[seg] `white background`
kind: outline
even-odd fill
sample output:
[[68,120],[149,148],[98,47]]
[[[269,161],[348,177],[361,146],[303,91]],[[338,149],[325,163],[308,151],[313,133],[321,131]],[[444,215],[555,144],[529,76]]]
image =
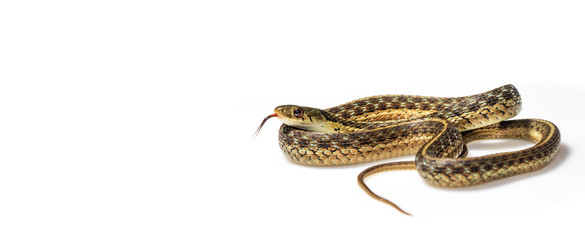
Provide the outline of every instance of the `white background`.
[[[582,217],[585,212],[583,132],[585,83],[585,5],[580,1],[122,1],[5,1],[0,4],[0,239],[324,239],[475,238],[547,238],[562,239],[583,237]],[[278,120],[269,121],[254,143],[248,140],[260,122],[278,104],[296,104],[325,108],[363,97],[381,94],[410,94],[434,96],[462,96],[486,91],[510,82],[523,94],[523,112],[516,118],[542,118],[555,122],[562,131],[562,145],[558,158],[544,170],[476,187],[461,189],[441,189],[426,185],[414,171],[389,172],[370,177],[367,182],[378,193],[415,215],[411,218],[369,197],[356,185],[356,174],[372,164],[331,168],[304,167],[286,160],[277,145]],[[531,146],[521,141],[486,141],[470,145],[471,154],[479,155]]]

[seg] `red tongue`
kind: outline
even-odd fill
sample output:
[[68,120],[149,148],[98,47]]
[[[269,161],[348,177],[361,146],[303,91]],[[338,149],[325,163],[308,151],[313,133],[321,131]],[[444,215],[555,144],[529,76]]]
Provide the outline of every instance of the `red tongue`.
[[263,120],[261,124],[255,132],[253,136],[252,135],[252,140],[254,140],[257,136],[259,132],[267,120],[273,117],[277,117],[278,116],[275,112],[274,114],[269,115]]

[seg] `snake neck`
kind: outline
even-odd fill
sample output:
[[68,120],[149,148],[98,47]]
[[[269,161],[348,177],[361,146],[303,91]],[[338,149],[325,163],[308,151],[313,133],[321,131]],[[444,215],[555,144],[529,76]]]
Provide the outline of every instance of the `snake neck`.
[[348,120],[337,117],[325,111],[321,111],[326,120],[322,123],[321,128],[321,132],[332,133],[345,133],[350,132],[361,131],[365,128],[368,127],[368,123],[359,122],[353,121]]

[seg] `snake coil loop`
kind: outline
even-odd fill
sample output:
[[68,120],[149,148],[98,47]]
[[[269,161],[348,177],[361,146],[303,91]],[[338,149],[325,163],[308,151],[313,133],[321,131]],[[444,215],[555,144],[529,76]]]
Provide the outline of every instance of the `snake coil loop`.
[[[416,170],[423,179],[432,185],[444,187],[459,187],[470,186],[540,169],[550,163],[560,148],[560,131],[552,122],[538,119],[506,120],[517,115],[521,108],[521,97],[514,85],[506,85],[484,93],[463,97],[445,98],[402,95],[384,95],[364,98],[324,110],[305,108],[290,110],[293,116],[287,119],[287,110],[291,105],[277,107],[275,115],[284,122],[279,131],[279,144],[286,157],[295,162],[307,165],[330,166],[364,163],[400,156],[416,154],[414,161],[384,163],[370,167],[359,174],[358,183],[369,195],[394,207],[403,213],[408,214],[392,202],[373,193],[363,182],[366,177],[382,171],[406,169]],[[503,138],[523,139],[536,143],[532,147],[519,151],[500,153],[478,157],[465,157],[466,152],[465,143],[482,139],[501,139]]]

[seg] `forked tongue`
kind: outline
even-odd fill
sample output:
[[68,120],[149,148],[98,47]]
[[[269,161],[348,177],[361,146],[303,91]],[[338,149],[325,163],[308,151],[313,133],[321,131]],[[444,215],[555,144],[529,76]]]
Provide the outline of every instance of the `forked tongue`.
[[270,115],[269,115],[265,118],[264,119],[261,123],[257,130],[255,132],[251,139],[252,141],[255,140],[261,129],[268,119],[273,118],[271,117],[275,117],[279,116],[275,113]]

